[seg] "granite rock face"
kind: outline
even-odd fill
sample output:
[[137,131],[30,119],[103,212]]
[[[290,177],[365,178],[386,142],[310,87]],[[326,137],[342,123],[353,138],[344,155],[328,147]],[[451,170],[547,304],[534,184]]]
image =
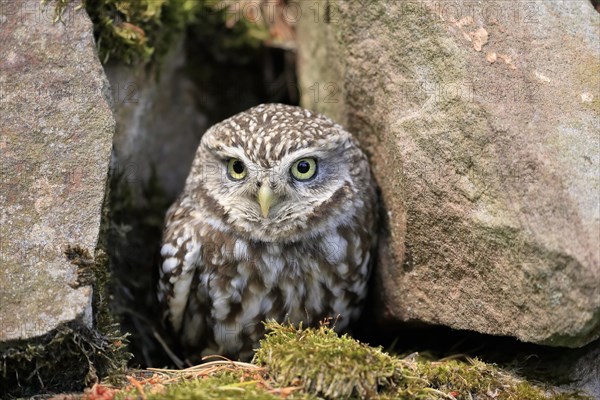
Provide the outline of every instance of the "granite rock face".
[[62,14],[62,21],[54,23],[54,5],[42,6],[38,0],[3,2],[0,8],[0,211],[0,345],[3,353],[8,348],[36,343],[49,338],[60,327],[93,329],[92,286],[82,281],[78,268],[94,268],[114,129],[108,82],[96,54],[91,23],[84,10],[76,10],[74,5],[69,5]]
[[304,5],[299,23],[299,72],[304,106],[329,114],[357,135],[369,153],[386,212],[376,280],[379,307],[376,311],[383,322],[422,322],[495,335],[513,336],[523,341],[554,346],[579,347],[600,337],[600,128],[600,16],[588,0],[515,2],[388,2],[375,0],[359,2],[313,2]]

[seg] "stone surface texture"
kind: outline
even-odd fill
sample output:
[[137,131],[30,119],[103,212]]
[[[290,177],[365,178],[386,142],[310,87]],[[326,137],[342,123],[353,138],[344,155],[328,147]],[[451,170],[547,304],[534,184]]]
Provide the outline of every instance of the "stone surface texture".
[[369,153],[386,211],[378,268],[375,281],[379,306],[376,311],[383,322],[421,322],[497,335],[513,336],[523,341],[554,346],[578,347],[597,339],[600,333],[600,15],[587,0],[514,2],[471,1],[392,2],[376,0],[349,2],[304,2],[299,25],[299,69],[303,106],[327,113],[357,135]]
[[91,23],[84,10],[77,10],[70,4],[64,11],[61,21],[54,23],[54,5],[42,6],[39,0],[3,2],[0,6],[0,211],[0,343],[21,343],[43,337],[62,325],[93,327],[92,286],[78,283],[78,268],[67,259],[65,252],[70,246],[93,258],[97,245],[114,129],[114,122],[110,105],[108,83],[96,54]]
[[569,383],[562,387],[566,390],[582,390],[588,393],[595,399],[600,399],[600,341],[597,340],[583,349],[586,353],[574,361],[572,366],[567,361],[566,365],[570,372],[567,376]]
[[159,186],[170,200],[175,198],[182,189],[201,136],[208,127],[207,117],[194,106],[201,95],[184,71],[186,60],[182,36],[173,46],[170,52],[150,70],[143,65],[135,67],[114,63],[106,66],[106,73],[110,82],[114,100],[114,106],[117,123],[114,144],[114,153],[112,169],[116,177],[133,189],[137,201],[142,201],[143,197],[140,193],[151,177],[154,170]]

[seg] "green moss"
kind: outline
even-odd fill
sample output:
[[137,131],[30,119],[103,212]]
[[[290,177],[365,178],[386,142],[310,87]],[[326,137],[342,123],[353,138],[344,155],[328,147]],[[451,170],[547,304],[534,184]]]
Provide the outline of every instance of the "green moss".
[[[55,6],[53,22],[55,23],[60,21],[64,22],[62,17],[63,17],[64,12],[68,5],[73,0],[54,0]],[[41,5],[43,5],[47,4],[48,0],[41,0]]]
[[433,361],[417,357],[403,359],[389,355],[380,348],[369,347],[345,335],[340,337],[325,325],[315,329],[297,329],[292,326],[270,322],[266,324],[269,334],[263,339],[253,361],[265,367],[274,381],[281,385],[300,385],[307,393],[328,398],[389,398],[412,399],[504,399],[536,400],[541,399],[588,398],[575,393],[563,394],[553,394],[535,385],[520,379],[507,371],[475,359]]
[[77,284],[75,287],[87,286],[93,284],[95,280],[96,271],[94,271],[95,261],[86,249],[77,245],[75,246],[68,246],[64,253],[70,262],[78,267],[77,274]]
[[271,322],[265,324],[269,332],[261,342],[252,364],[219,360],[181,370],[154,369],[143,371],[130,371],[130,384],[118,390],[101,385],[92,389],[90,394],[108,392],[116,399],[144,398],[149,399],[311,399],[323,398],[384,399],[517,400],[544,400],[589,399],[590,397],[575,393],[560,393],[520,378],[508,370],[474,359],[467,358],[460,360],[455,358],[432,360],[416,354],[402,358],[385,353],[382,349],[368,346],[346,336],[339,336],[326,326],[308,329],[296,328],[291,325]]
[[195,399],[200,400],[233,398],[262,400],[263,399],[278,399],[278,397],[270,394],[258,388],[254,382],[241,382],[233,374],[225,373],[208,378],[198,379],[177,384],[170,385],[165,392],[157,395],[150,395],[147,399],[163,399],[167,400],[171,399],[176,400]]
[[82,390],[84,386],[96,381],[102,376],[107,376],[110,372],[121,369],[124,365],[120,354],[125,351],[122,335],[115,329],[116,335],[104,335],[95,330],[91,330],[81,326],[61,326],[56,331],[34,343],[7,343],[3,344],[0,368],[0,386],[3,394],[13,396],[29,396],[43,392]]
[[[186,380],[182,380],[164,387],[145,387],[144,393],[145,399],[185,400],[235,399],[248,400],[281,400],[280,396],[276,395],[277,391],[271,388],[261,379],[256,379],[244,371],[222,371],[208,376]],[[140,394],[138,388],[117,393],[115,400],[134,398]],[[292,392],[285,398],[290,399],[307,399],[314,398],[305,394]]]
[[[241,48],[247,46],[257,48],[270,38],[269,29],[263,18],[251,21],[243,17],[245,13],[237,12],[239,5],[235,2],[230,4],[231,9],[221,7],[222,2],[211,0],[86,0],[82,3],[94,25],[94,31],[100,60],[104,63],[114,60],[129,64],[142,64],[159,60],[166,54],[176,38],[192,25],[199,29],[210,32],[214,39],[216,46],[227,49]],[[61,21],[65,8],[74,0],[52,0],[55,7],[55,22]],[[227,34],[222,34],[226,25]],[[41,0],[46,4],[49,0]]]
[[[85,0],[83,4],[94,25],[94,31],[100,60],[104,63],[114,59],[129,64],[145,63],[159,58],[166,53],[172,44],[175,37],[183,32],[186,27],[194,21],[196,13],[203,7],[204,2],[196,0]],[[67,6],[73,0],[54,0],[55,10],[55,22],[60,21]],[[47,4],[48,0],[42,1]]]
[[193,20],[195,10],[200,6],[201,2],[192,0],[87,0],[85,3],[86,9],[94,25],[94,30],[100,59],[105,64],[110,58],[129,64],[145,63],[166,53],[176,36]]
[[94,277],[93,288],[94,325],[99,334],[108,337],[113,337],[114,347],[111,354],[112,362],[105,375],[111,383],[119,383],[124,377],[128,362],[133,356],[129,351],[128,334],[123,334],[120,328],[120,322],[114,309],[115,304],[114,297],[115,278],[111,268],[108,253],[108,245],[110,226],[110,218],[109,211],[111,190],[108,179],[105,186],[99,238],[94,255],[93,273]]
[[[513,399],[544,399],[548,398],[542,390],[524,381],[519,381],[514,377],[492,365],[484,363],[478,360],[472,360],[468,363],[455,360],[449,360],[440,362],[423,361],[416,364],[415,370],[419,378],[429,383],[430,387],[443,393],[450,394],[457,398],[467,398],[485,396],[482,398]],[[410,390],[401,390],[402,393]]]
[[297,329],[290,325],[280,325],[274,322],[270,322],[265,325],[270,332],[261,342],[261,346],[255,356],[255,362],[268,367],[269,371],[280,385],[292,385],[298,381],[308,392],[331,398],[350,397],[348,396],[371,397],[381,389],[385,389],[404,379],[400,370],[397,366],[399,362],[378,348],[373,348],[358,342],[346,335],[340,337],[332,330],[324,326],[317,329]]

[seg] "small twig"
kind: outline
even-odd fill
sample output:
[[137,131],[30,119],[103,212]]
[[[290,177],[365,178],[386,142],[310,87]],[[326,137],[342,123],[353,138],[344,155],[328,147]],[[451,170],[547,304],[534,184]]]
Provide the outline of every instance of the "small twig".
[[233,361],[229,359],[228,358],[221,355],[216,354],[204,356],[200,359],[204,360],[202,361],[213,358],[218,358],[227,361],[231,361],[229,362]]
[[169,347],[156,330],[153,329],[153,335],[156,340],[157,340],[169,357],[175,364],[180,369],[184,367],[184,364],[182,360],[175,355],[175,354]]
[[170,369],[152,368],[148,368],[149,371],[157,372],[162,373],[179,375],[188,373],[201,372],[206,372],[206,370],[213,369],[221,367],[234,367],[256,371],[263,370],[263,368],[252,364],[243,362],[229,360],[219,360],[205,363],[183,369]]

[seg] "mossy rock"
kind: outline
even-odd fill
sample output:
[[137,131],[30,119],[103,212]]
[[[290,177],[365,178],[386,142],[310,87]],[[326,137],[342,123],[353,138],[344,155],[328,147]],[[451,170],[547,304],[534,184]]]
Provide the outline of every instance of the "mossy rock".
[[108,94],[108,83],[96,55],[91,20],[73,4],[63,4],[64,16],[69,18],[63,25],[40,17],[42,10],[39,0],[15,1],[15,6],[35,12],[9,12],[4,16],[2,46],[8,56],[0,59],[0,69],[6,81],[12,85],[0,105],[2,139],[0,193],[0,206],[5,220],[0,228],[0,397],[30,395],[54,390],[83,389],[86,384],[125,367],[127,359],[123,338],[111,316],[107,283],[110,279],[104,243],[106,185],[115,124]]
[[[177,38],[190,26],[217,34],[227,23],[230,34],[213,35],[216,45],[225,48],[260,47],[262,43],[270,38],[269,30],[266,24],[244,18],[238,18],[234,21],[228,21],[232,15],[244,16],[242,12],[235,13],[222,5],[229,5],[216,0],[84,0],[83,5],[93,23],[99,58],[105,65],[110,59],[130,65],[138,65],[161,60],[172,46]],[[65,8],[74,0],[43,0],[43,3],[51,3],[55,5],[54,22],[61,22]]]

